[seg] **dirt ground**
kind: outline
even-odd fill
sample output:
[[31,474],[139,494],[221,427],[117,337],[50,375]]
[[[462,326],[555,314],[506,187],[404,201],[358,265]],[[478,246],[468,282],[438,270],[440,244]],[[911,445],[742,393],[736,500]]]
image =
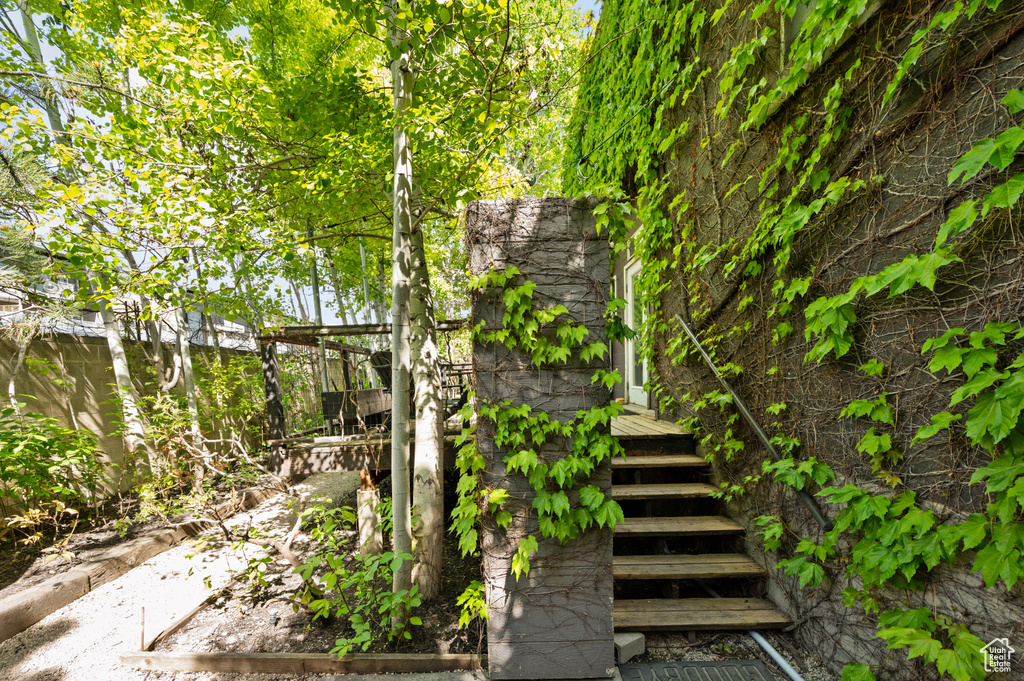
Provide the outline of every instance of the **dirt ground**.
[[[199,510],[162,501],[163,513],[155,511],[157,505],[143,503],[137,495],[122,494],[108,500],[99,508],[82,516],[76,524],[72,515],[64,514],[57,524],[40,527],[36,530],[37,536],[33,541],[27,541],[30,532],[15,530],[8,533],[0,543],[0,600],[90,560],[95,556],[123,542],[134,539],[147,532],[173,526],[196,518]],[[236,488],[225,483],[209,495],[209,506],[214,506],[229,499]]]
[[31,543],[15,542],[12,538],[25,539],[14,535],[0,542],[0,599],[7,597],[86,561],[92,556],[147,531],[171,525],[168,520],[154,516],[143,522],[126,525],[124,535],[117,528],[117,521],[120,516],[109,507],[102,511],[98,519],[88,518],[79,523],[73,534],[68,534],[72,527],[72,523],[65,520],[57,526],[42,529],[37,540]]
[[[154,673],[120,667],[119,655],[139,650],[141,638],[151,639],[212,593],[218,593],[181,630],[157,646],[158,651],[195,652],[330,652],[338,638],[352,634],[344,618],[315,619],[288,600],[302,582],[288,562],[276,555],[266,571],[266,588],[251,588],[247,582],[231,580],[245,565],[246,558],[264,555],[263,548],[229,543],[211,532],[201,549],[190,542],[171,549],[48,616],[29,629],[0,644],[0,681],[102,679],[130,680],[148,678],[184,679],[222,679],[228,676],[193,673]],[[486,647],[481,627],[458,628],[460,609],[454,602],[471,580],[480,579],[479,558],[461,559],[454,537],[446,537],[441,596],[414,612],[424,623],[411,629],[411,640],[377,641],[370,652],[478,652]],[[0,593],[4,597],[52,576],[123,540],[112,521],[77,533],[65,545],[74,557],[45,561],[40,551],[21,551],[16,564],[10,546],[0,560],[5,565],[8,584]],[[240,532],[259,526],[281,537],[295,517],[282,495],[268,500],[231,520]],[[337,505],[354,506],[358,475],[353,479],[337,480],[327,486],[336,492]],[[302,557],[315,548],[307,532],[300,532],[292,548]],[[128,534],[126,538],[166,523],[151,520]],[[354,529],[341,532],[349,538],[348,551],[354,551],[357,544]]]
[[[196,652],[330,652],[337,639],[354,633],[342,618],[316,619],[301,609],[296,610],[288,599],[301,585],[300,577],[294,574],[286,561],[276,560],[267,575],[268,588],[252,592],[241,584],[205,608],[185,627],[159,646],[158,650],[186,650]],[[447,537],[445,547],[442,592],[438,598],[417,608],[414,614],[422,619],[423,625],[411,627],[412,639],[399,639],[394,642],[379,638],[367,652],[434,653],[486,653],[485,630],[476,623],[465,629],[459,629],[460,607],[456,605],[456,598],[472,580],[480,578],[478,558],[460,558],[454,538]]]
[[[180,630],[158,645],[157,651],[198,652],[329,652],[338,638],[353,633],[344,619],[315,619],[288,600],[302,582],[280,555],[267,567],[265,588],[250,588],[245,582],[231,583],[232,574],[244,567],[244,557],[261,553],[250,546],[241,551],[214,537],[201,552],[189,544],[176,547],[56,612],[28,630],[0,644],[0,681],[70,681],[99,679],[172,681],[255,678],[224,674],[148,672],[120,667],[118,655],[139,649],[145,608],[145,636],[151,638],[214,590],[220,593]],[[479,558],[461,558],[454,536],[446,536],[442,591],[438,599],[416,609],[424,624],[412,628],[412,639],[389,642],[379,638],[369,652],[440,653],[486,653],[486,635],[479,621],[460,629],[457,597],[473,579],[480,579]],[[75,557],[44,562],[41,552],[0,550],[0,579],[6,580],[0,598],[51,576],[122,540],[112,519],[75,535],[65,546]],[[779,681],[787,679],[748,635],[740,633],[699,634],[695,642],[676,634],[652,634],[647,637],[647,652],[629,662],[730,659],[762,659]],[[807,681],[836,681],[814,657],[794,648],[787,634],[765,634]],[[281,499],[267,501],[235,521],[247,526],[263,523],[282,528]],[[308,534],[300,533],[293,548],[303,556],[315,548]],[[130,528],[127,538],[166,522],[158,519]],[[354,506],[354,490],[338,503]],[[357,543],[353,531],[348,529],[351,551]],[[10,580],[21,569],[20,579]]]

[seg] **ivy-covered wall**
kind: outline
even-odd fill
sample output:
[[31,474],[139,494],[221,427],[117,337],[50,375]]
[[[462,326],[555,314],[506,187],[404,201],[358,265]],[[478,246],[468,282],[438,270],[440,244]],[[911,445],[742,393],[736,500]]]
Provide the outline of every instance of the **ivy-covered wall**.
[[[1021,226],[1024,179],[1024,3],[1007,0],[910,3],[818,0],[799,10],[796,2],[683,2],[676,0],[606,0],[584,73],[575,125],[577,146],[566,160],[565,191],[612,196],[633,207],[643,225],[633,239],[653,311],[643,332],[661,408],[698,431],[732,511],[749,529],[749,549],[777,565],[771,594],[799,624],[796,634],[848,679],[986,678],[980,647],[997,636],[1024,650],[1022,575],[1024,479],[1024,355],[1024,231]],[[773,465],[674,322],[678,313],[693,327],[785,456]],[[795,501],[792,487],[814,492],[836,528],[826,534]]]

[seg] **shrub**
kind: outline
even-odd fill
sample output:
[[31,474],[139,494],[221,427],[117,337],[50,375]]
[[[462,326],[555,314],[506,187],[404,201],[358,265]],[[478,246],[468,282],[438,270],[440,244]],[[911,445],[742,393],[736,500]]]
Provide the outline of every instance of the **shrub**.
[[412,555],[387,552],[380,555],[363,555],[348,546],[347,533],[339,531],[351,528],[356,518],[354,511],[349,507],[329,509],[315,504],[303,513],[312,525],[309,533],[321,546],[297,571],[304,579],[303,587],[293,598],[313,611],[314,619],[334,616],[346,618],[354,632],[351,637],[339,639],[331,652],[343,657],[357,647],[365,651],[382,634],[390,641],[400,637],[412,638],[406,625],[421,625],[421,619],[411,615],[411,610],[420,604],[420,596],[415,585],[408,591],[391,592],[392,574]]
[[33,413],[18,414],[14,407],[0,411],[0,508],[4,521],[0,536],[4,536],[15,527],[24,527],[26,518],[37,519],[27,525],[35,525],[37,521],[52,514],[65,512],[93,501],[102,473],[102,465],[99,461],[95,436],[87,431],[70,429],[60,424],[56,419]]

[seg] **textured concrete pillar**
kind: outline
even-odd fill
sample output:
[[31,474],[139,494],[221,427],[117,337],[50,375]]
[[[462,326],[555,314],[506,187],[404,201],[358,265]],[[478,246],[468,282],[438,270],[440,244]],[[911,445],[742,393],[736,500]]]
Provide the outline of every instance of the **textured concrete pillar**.
[[[507,531],[485,519],[481,538],[487,603],[489,607],[488,638],[489,674],[492,679],[562,679],[607,678],[614,674],[612,603],[612,531],[594,528],[563,545],[552,539],[541,540],[529,573],[517,580],[510,567],[520,539],[530,533],[540,538],[536,516],[530,509],[535,493],[526,479],[518,473],[508,474],[503,458],[508,452],[494,445],[494,423],[479,419],[477,447],[487,462],[484,481],[489,488],[506,488],[512,497],[505,507],[514,517]],[[609,294],[609,249],[606,234],[598,236],[592,211],[595,201],[554,198],[473,202],[467,209],[466,228],[471,272],[478,275],[515,265],[525,280],[534,281],[533,308],[568,307],[568,319],[589,329],[585,342],[606,341],[604,316]],[[607,357],[584,363],[575,351],[567,363],[537,369],[525,353],[499,345],[474,344],[473,359],[478,401],[525,403],[562,422],[575,418],[577,411],[609,404],[610,391],[591,382],[594,371],[607,365]],[[473,324],[484,321],[487,329],[500,328],[504,310],[500,291],[474,293]],[[550,441],[538,449],[539,460],[550,464],[572,451],[572,440]],[[577,488],[592,483],[607,492],[611,485],[610,462],[606,459],[588,480],[577,480]]]

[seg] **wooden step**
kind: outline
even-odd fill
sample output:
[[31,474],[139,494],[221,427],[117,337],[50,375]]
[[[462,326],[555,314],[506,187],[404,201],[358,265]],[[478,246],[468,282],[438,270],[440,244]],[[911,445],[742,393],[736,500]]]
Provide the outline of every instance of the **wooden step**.
[[782,628],[790,624],[790,620],[771,602],[763,599],[749,598],[684,598],[671,599],[615,600],[614,605],[614,626],[616,630],[634,631],[768,629]]
[[612,469],[661,468],[704,467],[708,465],[704,458],[695,455],[683,454],[653,454],[649,455],[638,455],[612,459]]
[[613,574],[615,579],[624,580],[653,579],[743,578],[762,577],[765,573],[763,568],[746,555],[732,553],[722,554],[677,555],[647,555],[613,556]]
[[620,537],[645,536],[686,536],[743,534],[744,530],[741,526],[729,518],[721,516],[684,516],[682,517],[660,517],[626,518],[624,522],[616,524],[613,536]]
[[618,501],[658,499],[681,499],[708,498],[718,488],[705,483],[661,483],[655,484],[616,485],[611,490],[612,498]]
[[673,423],[633,414],[622,414],[611,421],[610,429],[613,436],[624,439],[659,439],[674,438],[685,439],[693,436],[686,433],[678,426]]

